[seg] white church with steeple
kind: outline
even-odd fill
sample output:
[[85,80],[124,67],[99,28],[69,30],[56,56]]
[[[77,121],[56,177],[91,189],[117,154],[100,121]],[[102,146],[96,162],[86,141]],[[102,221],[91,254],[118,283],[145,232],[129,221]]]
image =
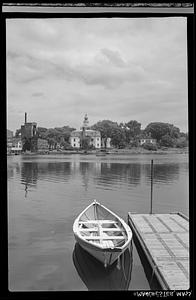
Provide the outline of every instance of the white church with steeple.
[[[90,147],[92,144],[96,149],[100,149],[103,145],[102,144],[101,135],[100,131],[98,131],[90,129],[89,122],[87,114],[85,114],[84,120],[80,130],[76,130],[71,132],[70,141],[71,146],[74,148],[80,148],[81,146],[81,142],[82,138],[86,137],[89,138],[89,143]],[[107,141],[107,148],[110,148],[110,138],[108,138]]]

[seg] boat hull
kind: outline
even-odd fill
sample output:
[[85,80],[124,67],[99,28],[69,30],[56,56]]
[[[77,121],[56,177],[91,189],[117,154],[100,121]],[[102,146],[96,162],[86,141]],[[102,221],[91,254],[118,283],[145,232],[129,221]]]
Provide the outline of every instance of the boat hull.
[[127,245],[123,250],[119,251],[111,251],[107,250],[103,251],[100,251],[100,249],[95,249],[89,248],[89,246],[84,245],[81,243],[79,243],[81,247],[94,257],[99,261],[105,265],[103,266],[108,266],[112,265],[129,246],[130,244]]
[[114,263],[114,264],[105,269],[102,263],[101,263],[86,251],[76,242],[73,253],[73,262],[77,272],[81,279],[89,290],[128,290],[131,278],[132,268],[132,246],[128,249],[121,255],[119,259],[118,264]]

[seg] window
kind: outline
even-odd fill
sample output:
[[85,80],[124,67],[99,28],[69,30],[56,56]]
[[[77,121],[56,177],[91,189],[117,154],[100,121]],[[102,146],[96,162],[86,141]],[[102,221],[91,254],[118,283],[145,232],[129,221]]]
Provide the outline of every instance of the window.
[[97,138],[97,141],[99,141],[99,138]]
[[75,142],[73,146],[76,147],[76,146]]
[[99,144],[97,144],[97,147],[99,147]]
[[74,137],[73,141],[75,142],[76,140]]

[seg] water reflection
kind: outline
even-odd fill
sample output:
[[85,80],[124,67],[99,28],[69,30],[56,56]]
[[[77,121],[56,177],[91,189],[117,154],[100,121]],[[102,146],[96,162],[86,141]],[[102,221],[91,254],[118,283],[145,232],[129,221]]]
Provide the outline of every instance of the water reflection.
[[36,186],[38,178],[38,164],[36,163],[32,163],[26,162],[21,165],[21,182],[24,186],[25,184],[25,198],[26,198],[28,193],[29,187]]
[[13,168],[9,166],[8,165],[7,172],[7,178],[10,179],[14,177],[14,168]]
[[134,241],[134,243],[137,249],[137,252],[140,258],[146,278],[149,284],[150,289],[153,290],[161,290],[162,288],[156,276],[155,275],[154,268],[153,270],[147,258],[144,254],[142,247],[141,249],[141,244],[139,242],[137,238],[135,238]]
[[71,172],[70,162],[56,163],[57,162],[50,163],[30,162],[24,162],[26,163],[22,163],[21,172],[21,183],[27,185],[31,185],[35,186],[37,183],[38,179],[40,180],[45,179],[43,180],[48,180],[52,177],[52,181],[56,181],[58,182],[62,180],[66,180],[70,178]]
[[103,184],[112,185],[116,185],[116,183],[120,183],[125,182],[133,186],[139,185],[140,184],[141,176],[141,165],[139,164],[129,164],[109,163],[103,163],[102,161],[101,166],[101,170],[100,175],[96,179],[98,185],[105,185]]
[[80,277],[88,289],[89,290],[128,290],[131,279],[132,266],[133,262],[132,253],[132,245],[121,255],[120,260],[120,267],[117,267],[117,261],[111,266],[107,268],[104,268],[103,264],[102,264],[94,258],[87,252],[76,242],[73,254],[73,259],[74,265]]
[[86,192],[88,188],[89,178],[89,174],[92,173],[92,164],[91,164],[87,162],[81,162],[79,166],[80,173],[82,176],[82,181],[84,188],[85,186],[85,190]]
[[[159,182],[167,184],[174,181],[179,179],[179,176],[180,168],[178,163],[174,164],[175,163],[171,164],[155,164],[153,170],[153,175],[154,183],[159,183]],[[145,175],[148,181],[150,179],[151,175],[150,165],[144,165]]]
[[7,166],[7,178],[10,179],[14,177],[14,173],[19,174],[20,174],[20,164],[18,162],[14,162],[8,161]]
[[[66,182],[75,177],[80,176],[82,184],[87,192],[90,183],[90,179],[93,178],[94,184],[101,187],[113,189],[114,186],[125,184],[136,187],[141,184],[141,177],[145,175],[145,180],[149,183],[151,174],[150,164],[146,164],[134,163],[130,164],[126,163],[122,164],[121,163],[99,162],[89,162],[73,161],[71,162],[23,162],[21,165],[21,183],[25,185],[25,195],[26,197],[30,186],[36,186],[38,179],[41,180],[56,182]],[[154,164],[154,183],[162,183],[167,184],[179,179],[179,175],[180,169],[179,164],[173,164]],[[12,168],[8,168],[8,178],[14,177]],[[16,173],[20,172],[19,164],[16,167]]]

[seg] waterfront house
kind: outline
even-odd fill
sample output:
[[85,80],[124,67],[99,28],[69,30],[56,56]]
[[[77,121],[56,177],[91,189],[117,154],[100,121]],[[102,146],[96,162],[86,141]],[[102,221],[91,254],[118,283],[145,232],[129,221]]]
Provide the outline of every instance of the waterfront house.
[[149,144],[149,143],[155,145],[156,145],[156,139],[154,139],[150,137],[144,137],[146,138],[142,138],[138,139],[139,145],[141,146],[146,143]]
[[[101,134],[100,131],[90,129],[89,124],[88,117],[89,116],[85,115],[82,127],[78,130],[75,130],[71,132],[70,141],[71,146],[74,148],[81,148],[82,146],[82,140],[83,138],[87,138],[89,143],[89,146],[93,146],[94,148],[99,149],[102,147],[103,147],[103,142],[101,138]],[[110,146],[110,138],[108,138],[106,142],[106,145],[108,149]]]
[[20,154],[22,151],[22,142],[20,137],[14,137],[12,141],[12,143],[11,152],[15,154]]

